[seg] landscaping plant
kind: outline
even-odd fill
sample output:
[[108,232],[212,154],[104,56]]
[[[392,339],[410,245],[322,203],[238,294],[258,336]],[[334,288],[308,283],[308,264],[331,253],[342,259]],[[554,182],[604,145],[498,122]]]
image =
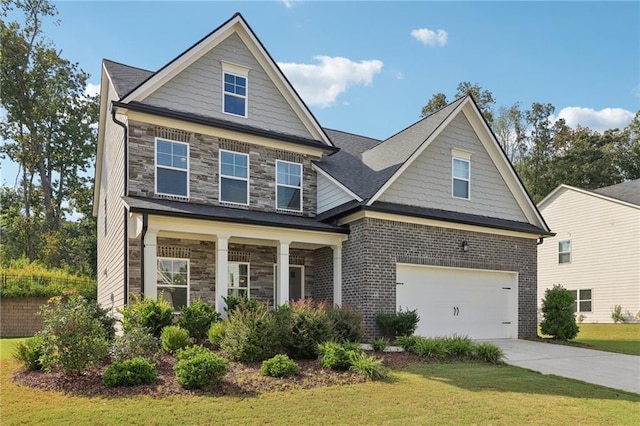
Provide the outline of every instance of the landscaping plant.
[[349,369],[363,375],[370,380],[377,380],[385,378],[387,375],[387,370],[383,365],[382,360],[373,356],[369,356],[359,351],[349,351],[349,357],[350,365]]
[[187,348],[178,350],[176,354],[177,363],[173,367],[176,374],[176,381],[183,387],[187,389],[201,389],[219,383],[227,371],[228,362],[202,346],[193,346]]
[[488,363],[493,364],[502,364],[504,357],[504,353],[501,348],[493,344],[489,343],[482,343],[474,345],[473,351],[473,357],[478,360]]
[[119,361],[112,363],[105,371],[102,378],[104,384],[108,387],[133,386],[153,383],[157,377],[156,366],[140,356],[132,359]]
[[212,323],[220,321],[220,314],[216,312],[215,307],[199,299],[191,302],[190,306],[183,308],[178,319],[178,325],[189,332],[190,337],[194,338],[199,342],[203,342],[207,337],[208,332]]
[[621,323],[625,323],[626,321],[626,317],[622,310],[623,309],[621,305],[615,305],[612,309],[611,313],[611,317],[615,324]]
[[419,317],[416,310],[409,310],[403,311],[401,310],[394,313],[381,313],[376,316],[376,323],[382,335],[387,338],[394,339],[399,336],[411,336],[415,331],[420,318]]
[[463,359],[471,357],[473,353],[474,349],[473,343],[470,338],[466,336],[462,336],[454,335],[455,336],[448,337],[444,339],[445,348],[447,353],[448,354],[453,357],[463,358]]
[[320,354],[320,363],[323,368],[329,368],[334,370],[345,371],[349,369],[352,365],[351,358],[352,354],[356,352],[362,352],[358,346],[357,350],[353,345],[345,345],[332,341],[328,341],[318,345],[318,351]]
[[263,361],[274,356],[282,348],[282,331],[274,314],[270,312],[265,304],[261,304],[254,309],[237,309],[227,319],[224,328],[224,336],[220,343],[220,349],[228,358],[234,361],[247,362]]
[[152,335],[148,329],[143,327],[133,327],[124,332],[122,336],[116,338],[110,349],[111,360],[115,362],[134,359],[132,358],[142,358],[153,362],[157,357],[160,347],[159,339]]
[[577,335],[579,330],[574,313],[574,297],[572,293],[560,285],[554,285],[554,287],[545,291],[545,295],[542,301],[542,306],[543,320],[541,323],[541,333],[552,336],[556,339],[565,341],[574,339]]
[[157,301],[151,298],[147,298],[141,299],[134,295],[129,305],[118,309],[118,312],[122,314],[122,325],[125,332],[129,329],[135,327],[145,327],[156,337],[160,337],[163,327],[173,324],[173,307],[165,300],[159,297]]
[[416,344],[420,338],[419,336],[399,336],[396,340],[396,344],[402,348],[406,351],[411,353],[415,353],[415,350]]
[[287,377],[296,375],[300,372],[297,364],[286,355],[278,354],[262,363],[260,371],[262,375],[274,377]]
[[289,328],[287,332],[288,337],[285,349],[287,353],[291,358],[298,359],[312,359],[318,356],[317,348],[320,343],[336,338],[332,328],[332,323],[327,313],[326,304],[317,304],[308,298],[290,303],[288,308],[281,308],[281,313],[289,314],[288,321],[280,322],[284,326],[287,322]]
[[331,323],[331,327],[333,331],[335,340],[339,342],[346,342],[350,341],[357,342],[362,340],[363,336],[363,326],[362,324],[363,318],[361,314],[352,310],[346,306],[327,306],[326,313]]
[[16,360],[24,365],[28,370],[42,370],[43,367],[40,358],[44,355],[46,347],[45,346],[45,338],[40,334],[36,334],[33,338],[17,344],[13,355]]
[[211,344],[215,349],[219,349],[223,338],[224,338],[227,321],[220,321],[212,323],[209,329],[208,334],[208,339]]
[[423,338],[416,339],[415,345],[413,349],[414,353],[421,357],[434,359],[439,360],[443,359],[449,355],[447,350],[447,346],[444,338],[439,337],[429,338]]
[[171,325],[163,328],[160,339],[162,350],[168,353],[173,353],[180,349],[187,347],[190,343],[190,337],[188,331],[176,325]]
[[387,348],[389,343],[388,339],[384,338],[377,338],[372,341],[372,347],[375,352],[382,352]]

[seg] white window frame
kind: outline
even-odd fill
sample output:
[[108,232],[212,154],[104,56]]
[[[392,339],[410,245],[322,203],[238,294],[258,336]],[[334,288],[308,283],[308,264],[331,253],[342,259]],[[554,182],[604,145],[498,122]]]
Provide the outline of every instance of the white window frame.
[[[451,184],[451,193],[453,198],[465,200],[470,200],[471,196],[471,184],[470,186],[471,178],[471,163],[470,158],[464,158],[463,156],[455,155],[453,157],[452,155],[451,170],[452,179]],[[455,176],[455,161],[459,161],[467,163],[468,167],[468,178],[459,177]],[[467,182],[467,197],[460,197],[455,195],[455,180],[463,181]]]
[[[188,200],[190,196],[190,148],[189,143],[177,141],[165,138],[155,137],[154,142],[154,190],[156,195],[180,198]],[[158,163],[158,142],[160,141],[176,144],[185,145],[187,149],[186,156],[187,164],[187,168],[185,169],[170,166],[160,165]],[[162,168],[164,169],[185,172],[186,174],[186,196],[182,195],[164,193],[158,192],[158,168]]]
[[[576,294],[574,302],[575,304],[575,308],[574,313],[589,313],[593,312],[593,289],[591,288],[584,288],[580,289],[574,289],[569,291],[573,292],[577,293]],[[580,292],[585,290],[589,290],[591,295],[592,296],[588,299],[581,299],[580,296]],[[582,302],[589,302],[590,304],[591,309],[587,311],[584,311],[580,309],[580,303]]]
[[[305,265],[289,265],[289,268],[299,268],[301,271],[301,293],[302,299],[306,299],[305,292]],[[274,280],[273,295],[274,305],[277,300],[277,291],[278,287],[277,278],[277,264],[274,264],[273,267]]]
[[[188,258],[161,257],[157,257],[156,264],[157,265],[163,260],[178,261],[182,261],[186,262],[187,270],[187,283],[186,287],[187,293],[187,307],[190,306],[190,259]],[[184,288],[184,286],[176,285],[172,285],[160,284],[158,281],[156,284],[157,290],[157,294],[160,295],[161,289],[166,288]],[[174,311],[174,313],[178,313],[181,311]]]
[[[222,149],[219,149],[218,157],[219,171],[218,176],[219,202],[229,204],[248,206],[250,198],[249,190],[250,170],[250,158],[249,154],[242,153],[240,152]],[[242,178],[234,176],[223,175],[222,170],[222,152],[230,153],[236,155],[241,155],[246,157],[247,161],[247,178]],[[240,203],[232,201],[227,201],[222,199],[222,181],[223,177],[227,179],[242,181],[246,181],[246,203]]]
[[[235,117],[248,118],[249,87],[249,80],[248,76],[249,72],[249,68],[244,67],[240,65],[230,63],[222,61],[222,82],[221,80],[222,87],[222,113]],[[237,77],[241,77],[245,79],[246,83],[244,96],[225,91],[225,73]],[[244,115],[241,115],[225,111],[225,95],[236,97],[244,100]]]
[[[303,183],[304,169],[302,163],[293,162],[282,160],[276,160],[275,179],[275,194],[276,210],[281,211],[294,212],[298,212],[298,213],[303,211]],[[279,186],[296,189],[300,189],[300,209],[297,210],[293,209],[283,208],[279,207],[278,202],[278,188]],[[285,184],[278,183],[278,164],[283,163],[297,165],[300,167],[300,185],[296,186]]]
[[[560,265],[567,264],[571,264],[572,262],[572,242],[569,238],[569,240],[560,240],[558,243],[558,264]],[[567,251],[561,251],[561,244],[566,242],[570,243],[569,244],[569,250]],[[561,261],[561,255],[562,255],[567,253],[569,257],[568,261]]]
[[[246,295],[247,299],[251,299],[251,287],[250,282],[251,280],[250,275],[251,277],[250,262],[237,262],[228,262],[227,267],[228,285],[227,296],[229,296],[232,290],[241,290],[246,289]],[[239,286],[232,286],[231,280],[229,276],[230,274],[229,270],[232,265],[246,265],[247,269],[247,278],[246,276],[247,281],[246,286],[241,287]]]

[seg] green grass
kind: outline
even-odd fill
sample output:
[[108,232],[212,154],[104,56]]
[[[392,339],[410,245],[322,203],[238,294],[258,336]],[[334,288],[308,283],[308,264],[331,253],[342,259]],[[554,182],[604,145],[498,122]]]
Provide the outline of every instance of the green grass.
[[14,385],[10,376],[17,365],[10,355],[19,339],[0,339],[0,355],[1,421],[3,426],[18,424],[209,424],[213,422],[227,424],[428,424],[617,424],[638,424],[640,396],[554,376],[546,376],[511,366],[492,366],[480,364],[418,364],[401,371],[393,371],[387,380],[356,385],[313,389],[243,397],[185,396],[157,399],[142,395],[124,398],[86,398],[35,390]]
[[633,355],[640,355],[640,324],[579,324],[580,331],[577,337],[574,341],[588,346],[594,349]]

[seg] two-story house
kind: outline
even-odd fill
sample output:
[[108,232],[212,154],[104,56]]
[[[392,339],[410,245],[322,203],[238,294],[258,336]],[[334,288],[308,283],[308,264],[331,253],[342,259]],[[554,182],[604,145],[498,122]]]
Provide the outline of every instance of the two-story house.
[[322,128],[240,14],[236,15],[155,72],[105,60],[102,68],[100,116],[93,213],[98,217],[98,302],[112,310],[127,303],[132,294],[166,298],[177,310],[200,298],[224,312],[224,296],[237,294],[279,305],[304,296],[348,306],[363,313],[368,335],[375,335],[375,314],[400,309],[419,309],[419,335],[465,334],[478,339],[536,335],[536,242],[550,233],[471,97],[464,97],[383,141]]

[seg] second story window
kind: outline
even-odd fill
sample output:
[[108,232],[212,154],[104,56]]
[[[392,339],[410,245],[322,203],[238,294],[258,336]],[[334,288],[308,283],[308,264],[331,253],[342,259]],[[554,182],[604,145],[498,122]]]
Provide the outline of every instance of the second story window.
[[224,113],[241,117],[247,117],[248,75],[249,69],[239,65],[222,62],[223,107],[222,109]]
[[302,211],[302,165],[298,163],[294,163],[285,161],[276,160],[276,205],[278,210],[287,210],[299,212]]
[[189,190],[189,145],[185,143],[161,139],[156,139],[156,147],[155,194],[188,198]]
[[563,240],[558,243],[558,263],[560,264],[567,263],[571,263],[571,240]]
[[220,150],[219,161],[219,173],[220,177],[219,182],[219,197],[220,201],[245,205],[248,205],[249,181],[249,155],[232,151]]
[[452,175],[453,183],[452,194],[454,198],[470,199],[470,192],[469,188],[470,184],[470,161],[465,159],[455,158],[454,156],[452,166]]

